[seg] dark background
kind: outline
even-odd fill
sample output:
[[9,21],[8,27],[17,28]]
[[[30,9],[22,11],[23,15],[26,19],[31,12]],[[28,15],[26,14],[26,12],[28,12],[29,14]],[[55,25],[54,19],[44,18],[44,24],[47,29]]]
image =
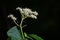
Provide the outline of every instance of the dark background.
[[38,18],[37,20],[31,19],[32,18],[28,19],[25,19],[28,21],[25,22],[28,26],[22,29],[29,34],[33,33],[36,34],[41,37],[45,40],[56,40],[54,39],[58,40],[60,35],[59,34],[59,25],[58,27],[59,23],[58,25],[59,21],[59,16],[60,10],[59,12],[60,8],[60,2],[57,0],[58,1],[54,0],[0,0],[0,40],[7,40],[7,34],[6,34],[9,29],[15,25],[11,19],[10,19],[6,17],[10,14],[12,14],[18,18],[18,17],[20,18],[18,19],[19,21],[21,17],[19,17],[20,16],[19,11],[16,11],[16,7],[19,7],[26,8],[26,7],[31,9],[34,10],[35,10],[39,13]]

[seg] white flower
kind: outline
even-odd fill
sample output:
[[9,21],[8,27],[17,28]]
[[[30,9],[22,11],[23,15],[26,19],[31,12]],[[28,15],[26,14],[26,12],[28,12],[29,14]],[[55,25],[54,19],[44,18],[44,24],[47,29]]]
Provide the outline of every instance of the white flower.
[[30,15],[32,11],[29,9],[28,8],[24,8],[23,11],[25,16],[28,16],[26,17],[30,16]]
[[16,10],[19,10],[22,14],[23,12],[22,8],[18,7],[17,6]]
[[11,14],[7,16],[10,18],[10,17],[14,20],[18,20]]
[[37,19],[37,16],[38,14],[35,10],[34,13],[31,9],[27,8],[23,8],[23,9],[19,7],[15,9],[19,10],[17,9],[19,9],[20,13],[26,17],[29,17]]
[[37,16],[39,14],[36,12],[36,11],[32,13]]
[[31,15],[31,18],[37,19],[38,18],[34,15]]

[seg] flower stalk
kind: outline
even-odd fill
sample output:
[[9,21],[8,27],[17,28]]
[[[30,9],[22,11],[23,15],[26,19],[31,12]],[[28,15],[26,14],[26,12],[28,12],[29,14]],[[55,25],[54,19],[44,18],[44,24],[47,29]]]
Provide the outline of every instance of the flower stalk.
[[24,19],[22,18],[21,22],[19,27],[20,27],[21,32],[22,36],[22,39],[24,40],[24,36],[22,28],[23,28],[22,24]]

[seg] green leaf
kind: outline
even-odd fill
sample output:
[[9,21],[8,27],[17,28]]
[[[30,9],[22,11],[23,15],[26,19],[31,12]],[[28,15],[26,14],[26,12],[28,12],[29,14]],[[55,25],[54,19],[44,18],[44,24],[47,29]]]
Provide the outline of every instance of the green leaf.
[[24,32],[24,36],[29,39],[34,40],[32,38],[27,35],[28,34]]
[[22,40],[21,32],[20,34],[19,31],[15,25],[14,27],[13,27],[9,30],[8,30],[7,34],[11,39],[12,40]]
[[29,36],[37,40],[44,40],[42,38],[38,36],[33,34],[29,34]]
[[27,37],[28,37],[27,33],[24,32],[24,36]]

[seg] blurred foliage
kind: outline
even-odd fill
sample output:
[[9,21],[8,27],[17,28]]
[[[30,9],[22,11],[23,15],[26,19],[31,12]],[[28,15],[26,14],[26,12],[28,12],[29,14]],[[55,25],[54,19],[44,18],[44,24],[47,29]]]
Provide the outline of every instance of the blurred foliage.
[[37,40],[44,40],[42,38],[38,36],[33,34],[29,34],[29,36]]
[[[8,35],[8,39],[6,40],[23,40],[21,34],[21,31],[20,33],[16,26],[12,27],[12,28],[8,30],[7,35]],[[28,40],[29,39],[33,40],[33,38],[37,40],[44,40],[42,38],[38,36],[33,34],[29,34],[29,36],[24,32],[25,39],[24,40]]]
[[12,40],[22,40],[21,33],[20,35],[19,31],[16,26],[12,27],[7,33],[7,34],[11,39]]

